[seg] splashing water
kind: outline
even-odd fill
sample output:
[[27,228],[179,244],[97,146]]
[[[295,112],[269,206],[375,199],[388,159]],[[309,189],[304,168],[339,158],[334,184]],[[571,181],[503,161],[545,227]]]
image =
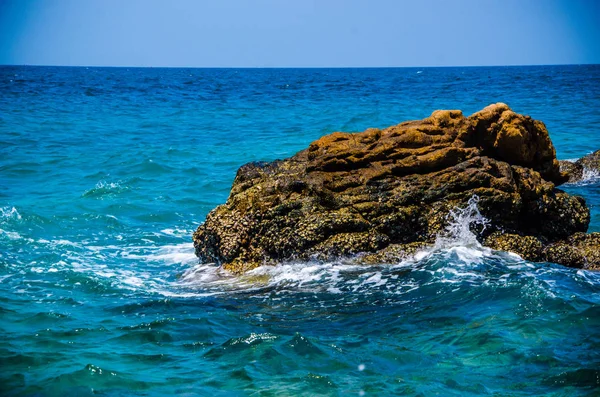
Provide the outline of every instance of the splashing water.
[[472,230],[473,227],[478,227],[483,231],[489,225],[489,221],[483,216],[479,210],[478,205],[480,199],[477,195],[473,195],[469,200],[467,204],[464,208],[455,208],[448,213],[447,218],[449,222],[443,233],[439,234],[434,245],[434,249],[439,250],[459,246],[463,246],[471,248],[482,248],[475,234]]
[[[383,263],[379,265],[363,265],[354,257],[345,258],[329,261],[295,261],[283,262],[276,265],[264,265],[252,270],[241,276],[234,276],[214,265],[203,263],[193,266],[184,272],[179,280],[182,286],[209,291],[213,293],[239,291],[257,291],[265,288],[282,290],[307,291],[327,291],[331,293],[370,291],[379,288],[398,288],[390,279],[395,268],[425,269],[431,271],[430,263],[437,263],[434,270],[441,281],[451,283],[473,280],[480,280],[482,276],[478,272],[478,267],[487,259],[493,258],[497,260],[502,256],[510,264],[524,263],[520,257],[503,253],[496,253],[490,249],[481,245],[472,229],[484,230],[490,223],[481,213],[478,207],[479,197],[474,194],[468,201],[465,207],[455,207],[447,215],[448,224],[443,232],[438,235],[434,244],[417,252],[412,256],[398,263]],[[401,288],[411,289],[415,286],[410,283]]]
[[599,171],[594,169],[590,169],[586,167],[584,167],[582,176],[582,180],[581,183],[590,183],[597,182],[600,178],[600,173]]

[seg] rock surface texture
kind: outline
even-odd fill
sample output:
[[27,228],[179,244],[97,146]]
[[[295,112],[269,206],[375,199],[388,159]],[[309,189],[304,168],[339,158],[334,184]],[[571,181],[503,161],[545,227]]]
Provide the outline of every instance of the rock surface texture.
[[585,235],[591,216],[583,198],[566,194],[554,187],[568,180],[569,175],[561,169],[544,123],[513,112],[507,105],[498,102],[466,118],[459,110],[436,111],[427,119],[406,122],[384,129],[371,129],[355,134],[337,132],[323,137],[289,159],[267,163],[252,163],[242,166],[238,171],[227,202],[210,212],[193,236],[196,253],[203,261],[216,262],[233,273],[241,273],[261,265],[296,259],[323,259],[360,254],[368,262],[390,263],[433,243],[449,223],[448,214],[453,208],[464,207],[473,196],[479,196],[478,209],[489,221],[486,227],[473,228],[479,240],[493,248],[515,252],[530,260],[550,260],[571,266],[591,268],[598,266],[600,259],[595,252],[600,240],[598,235]]

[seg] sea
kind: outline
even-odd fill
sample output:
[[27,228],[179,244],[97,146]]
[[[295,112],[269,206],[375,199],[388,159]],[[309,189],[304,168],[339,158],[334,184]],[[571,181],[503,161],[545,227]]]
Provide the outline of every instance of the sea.
[[[261,268],[237,277],[195,257],[191,235],[211,209],[226,201],[237,169],[246,162],[286,158],[307,147],[311,141],[335,131],[359,131],[427,117],[436,109],[461,109],[466,116],[499,101],[546,124],[560,159],[575,160],[600,148],[600,65],[562,66],[335,69],[229,69],[0,66],[0,396],[560,396],[600,396],[600,273],[543,263],[531,263],[513,254],[483,248],[469,231],[469,224],[482,221],[475,202],[454,211],[452,226],[436,246],[399,263],[359,266],[349,258],[328,262],[288,262]],[[600,231],[600,177],[588,171],[584,181],[559,188],[584,197],[592,212],[590,231]]]

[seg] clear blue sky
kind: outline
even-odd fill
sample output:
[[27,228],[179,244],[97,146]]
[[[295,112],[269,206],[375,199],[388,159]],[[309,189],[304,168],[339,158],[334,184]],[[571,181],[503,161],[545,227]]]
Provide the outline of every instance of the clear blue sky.
[[0,64],[131,66],[252,67],[436,66],[600,63],[600,0],[250,0],[0,0]]

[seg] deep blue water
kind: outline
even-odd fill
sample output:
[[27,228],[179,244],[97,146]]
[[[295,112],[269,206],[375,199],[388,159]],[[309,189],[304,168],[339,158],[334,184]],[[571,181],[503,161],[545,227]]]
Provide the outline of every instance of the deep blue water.
[[[561,159],[575,159],[600,148],[600,66],[550,66],[540,67],[362,69],[167,69],[0,67],[0,395],[33,396],[102,395],[106,396],[221,395],[289,396],[304,395],[507,395],[600,396],[600,274],[544,263],[535,265],[508,253],[491,252],[459,234],[443,247],[408,262],[361,268],[344,262],[283,264],[275,268],[262,268],[244,277],[233,277],[195,259],[190,235],[213,207],[225,201],[237,168],[245,162],[289,157],[322,135],[335,131],[358,131],[425,117],[438,108],[459,108],[467,115],[499,100],[546,123]],[[593,177],[564,189],[584,196],[592,210],[591,230],[600,232],[600,181]]]

